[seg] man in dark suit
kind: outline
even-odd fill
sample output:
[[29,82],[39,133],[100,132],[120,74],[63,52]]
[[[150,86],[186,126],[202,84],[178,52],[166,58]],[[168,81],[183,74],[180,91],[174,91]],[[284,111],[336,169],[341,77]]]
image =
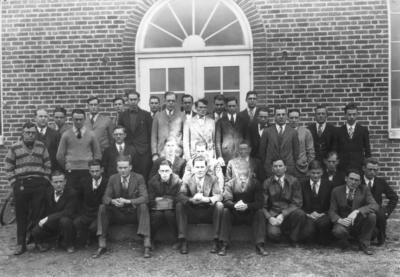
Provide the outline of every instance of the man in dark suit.
[[[398,196],[384,179],[376,177],[378,170],[378,160],[371,158],[367,158],[363,163],[364,177],[362,180],[362,184],[367,186],[370,190],[373,197],[379,206],[379,210],[375,212],[376,218],[376,227],[379,231],[377,239],[378,239],[378,246],[382,246],[385,242],[386,236],[386,230],[387,220],[392,212],[396,207],[398,203],[399,198]],[[387,204],[384,208],[382,205],[382,195],[383,193],[388,200]]]
[[46,208],[46,217],[40,220],[37,226],[32,231],[32,235],[34,239],[36,247],[40,252],[44,252],[49,249],[49,245],[42,242],[61,233],[68,253],[73,253],[75,250],[72,243],[74,230],[72,220],[72,216],[75,208],[77,195],[74,189],[66,186],[66,178],[63,172],[57,170],[52,173],[51,182],[52,186],[47,189],[45,194]]
[[107,187],[98,212],[98,224],[97,235],[99,239],[99,247],[96,253],[92,254],[92,258],[98,258],[107,251],[107,245],[106,240],[107,236],[108,226],[113,223],[118,224],[138,224],[138,228],[137,235],[144,239],[144,258],[149,258],[151,245],[150,238],[150,219],[148,207],[148,194],[144,179],[141,175],[131,172],[131,158],[123,155],[118,157],[117,162],[118,174],[112,175],[109,179]]
[[345,181],[346,174],[338,169],[337,168],[339,161],[337,152],[333,151],[329,151],[326,155],[324,160],[325,168],[324,167],[322,178],[325,179],[332,181],[334,185],[334,187],[337,187],[342,185],[346,182]]
[[295,177],[295,165],[299,155],[300,144],[297,131],[295,130],[286,123],[287,119],[287,108],[284,106],[279,106],[275,108],[275,122],[276,124],[264,130],[261,138],[260,147],[260,154],[266,171],[267,177],[273,176],[272,167],[272,159],[277,156],[281,156],[285,160],[288,174]]
[[315,156],[315,160],[317,160],[322,164],[325,157],[328,152],[333,151],[338,151],[337,138],[338,140],[337,133],[337,128],[331,124],[327,123],[328,112],[326,106],[318,105],[315,109],[315,117],[316,123],[311,124],[307,127],[310,131],[312,135],[314,144]]
[[123,112],[119,118],[118,125],[125,127],[127,135],[124,142],[134,147],[138,151],[137,158],[140,162],[138,165],[138,172],[147,180],[152,165],[151,144],[151,138],[152,120],[150,113],[139,108],[140,96],[138,92],[130,90],[126,92],[129,104],[129,109]]
[[221,202],[221,191],[216,177],[206,174],[207,170],[207,160],[203,157],[198,157],[193,160],[194,173],[189,180],[184,182],[177,200],[176,211],[178,227],[178,233],[180,253],[183,254],[188,254],[187,239],[187,223],[197,224],[204,223],[213,223],[214,230],[213,233],[213,245],[210,253],[217,253],[219,250],[220,224],[223,210],[223,205]]
[[215,123],[224,116],[226,115],[225,106],[225,98],[223,95],[219,94],[214,96],[214,111],[206,116],[207,117],[212,119],[216,122]]
[[83,203],[82,211],[77,218],[74,219],[73,224],[75,228],[78,232],[80,236],[80,242],[88,245],[88,239],[92,234],[96,234],[97,230],[97,218],[99,206],[102,204],[102,199],[106,189],[108,181],[108,178],[102,177],[103,169],[100,160],[91,160],[88,164],[91,177],[82,178],[79,185],[79,189],[77,193],[79,202]]
[[331,241],[332,228],[333,226],[331,221],[328,215],[330,203],[331,193],[333,188],[333,184],[331,181],[321,178],[323,171],[321,162],[313,160],[308,166],[310,179],[302,182],[301,185],[303,204],[302,209],[306,214],[306,218],[302,233],[303,240],[310,240],[314,239],[318,244],[324,245],[328,245]]
[[177,145],[176,138],[173,136],[169,136],[164,140],[164,144],[165,156],[161,157],[154,161],[152,169],[149,176],[149,179],[158,174],[159,168],[161,163],[166,160],[170,161],[172,165],[172,172],[177,175],[181,178],[183,177],[185,170],[186,165],[186,161],[175,154],[176,149]]
[[358,109],[355,103],[351,103],[345,106],[344,111],[347,123],[342,126],[338,128],[338,145],[339,163],[338,168],[342,171],[346,172],[348,169],[353,168],[357,169],[362,173],[362,163],[365,158],[371,157],[371,151],[369,133],[368,128],[363,126],[356,122]]
[[258,110],[256,106],[258,101],[258,96],[256,92],[254,91],[248,91],[246,95],[247,108],[240,112],[238,115],[243,118],[246,122],[249,128],[254,125],[257,125],[258,122],[257,117]]
[[379,206],[375,201],[370,191],[367,186],[361,185],[361,173],[356,169],[351,169],[347,171],[345,180],[347,185],[340,186],[333,189],[331,196],[331,201],[329,213],[331,220],[334,224],[333,233],[336,237],[340,239],[340,243],[343,250],[349,246],[348,239],[349,235],[357,236],[359,239],[359,249],[367,255],[372,255],[373,253],[369,248],[371,236],[374,230],[376,222],[376,217],[375,212],[379,211]]
[[252,149],[250,155],[252,157],[261,160],[260,149],[260,142],[263,131],[267,128],[270,127],[269,121],[269,117],[270,111],[268,107],[261,107],[258,111],[257,120],[258,124],[253,124],[250,126],[251,148]]
[[44,108],[40,108],[35,111],[35,119],[38,131],[38,140],[42,142],[46,147],[48,151],[50,158],[51,164],[51,168],[52,172],[60,168],[57,161],[56,156],[60,141],[61,137],[60,133],[56,131],[48,126],[49,117],[47,112]]
[[110,146],[105,149],[102,158],[102,166],[104,169],[104,174],[103,172],[104,177],[109,178],[114,174],[118,174],[116,159],[117,161],[118,156],[122,155],[126,156],[130,156],[131,159],[132,169],[133,172],[139,173],[138,169],[138,165],[141,162],[138,157],[138,153],[134,147],[125,143],[124,141],[126,137],[126,130],[123,126],[117,125],[113,131],[113,136],[116,143]]
[[53,128],[55,130],[61,135],[66,131],[72,128],[72,127],[70,124],[66,123],[67,117],[67,110],[62,107],[56,107],[53,112],[54,125]]
[[216,156],[222,167],[223,166],[227,165],[229,161],[233,158],[237,157],[237,149],[240,142],[244,140],[250,140],[250,134],[249,129],[244,119],[237,115],[238,100],[234,97],[227,97],[225,100],[227,107],[228,114],[219,120],[216,125]]
[[195,116],[197,113],[192,110],[193,104],[194,104],[194,100],[192,96],[189,94],[184,94],[181,99],[182,103],[182,112],[184,112],[187,120]]

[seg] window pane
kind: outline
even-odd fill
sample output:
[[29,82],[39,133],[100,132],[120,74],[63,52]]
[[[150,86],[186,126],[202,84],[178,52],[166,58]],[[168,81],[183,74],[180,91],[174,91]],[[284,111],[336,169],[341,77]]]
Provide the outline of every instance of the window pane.
[[185,87],[184,80],[185,79],[184,74],[184,68],[169,68],[168,71],[169,91],[185,91]]
[[394,13],[391,17],[391,41],[400,41],[400,31],[398,29],[400,25],[400,16],[398,15],[394,15]]
[[196,28],[195,33],[199,36],[204,26],[212,12],[218,1],[212,0],[207,1],[201,0],[203,1],[195,1],[195,30]]
[[220,71],[220,67],[205,67],[204,70],[204,87],[206,91],[209,90],[219,90],[221,89],[220,76],[221,78]]
[[223,67],[223,89],[226,90],[235,89],[239,89],[240,87],[240,81],[239,70],[239,66],[231,66],[227,67]]
[[391,127],[394,128],[400,128],[400,101],[392,101],[391,105]]
[[391,75],[391,99],[396,100],[394,99],[399,100],[400,98],[400,72],[392,72]]
[[[400,2],[398,1],[388,1],[390,6],[390,12],[392,13],[396,12],[400,12]],[[392,17],[394,16],[393,14]]]
[[240,26],[239,22],[237,22],[230,26],[226,29],[217,34],[206,41],[206,46],[213,46],[232,45],[244,45],[244,38],[242,30]]
[[149,25],[146,35],[145,40],[144,47],[147,48],[151,48],[170,47],[182,47],[182,42],[175,38],[171,36],[151,25]]
[[176,1],[171,1],[170,4],[175,13],[179,19],[189,37],[192,33],[192,1],[190,0],[174,0]]
[[169,7],[166,5],[154,16],[152,21],[153,23],[181,39],[182,39],[186,38],[183,32],[176,19],[172,13]]
[[[400,70],[400,43],[391,43],[391,70]],[[393,29],[392,32],[394,31]]]
[[220,92],[208,92],[204,94],[204,98],[207,99],[209,104],[208,103],[207,111],[208,113],[212,113],[214,109],[213,105],[214,103],[214,98],[216,95],[220,95]]
[[217,31],[231,23],[237,19],[233,12],[222,3],[220,3],[216,11],[210,21],[202,37],[205,39]]
[[150,92],[153,92],[166,91],[166,70],[164,69],[150,69]]

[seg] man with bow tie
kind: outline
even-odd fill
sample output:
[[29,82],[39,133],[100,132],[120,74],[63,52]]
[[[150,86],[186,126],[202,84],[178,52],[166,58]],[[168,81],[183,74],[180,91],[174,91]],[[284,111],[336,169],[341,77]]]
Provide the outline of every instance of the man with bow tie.
[[325,168],[324,167],[322,178],[333,182],[335,188],[336,187],[340,186],[345,183],[345,180],[346,174],[338,169],[337,166],[339,162],[338,155],[338,153],[334,151],[329,151],[326,155],[324,160]]
[[193,97],[189,94],[184,94],[181,99],[182,103],[182,111],[184,112],[186,119],[187,120],[195,116],[197,112],[193,112],[192,108],[194,103]]
[[97,218],[99,206],[102,204],[102,199],[106,189],[108,181],[108,177],[102,177],[103,169],[100,160],[92,160],[88,162],[90,177],[83,178],[80,182],[79,187],[78,193],[77,191],[79,201],[83,203],[83,207],[81,211],[79,211],[79,216],[74,219],[73,223],[75,228],[79,234],[80,243],[85,243],[83,244],[88,245],[88,239],[91,235],[96,234],[97,228]]
[[259,124],[252,124],[250,127],[251,147],[251,151],[250,156],[257,159],[261,160],[260,149],[260,141],[264,130],[270,127],[269,121],[269,117],[270,111],[268,107],[262,107],[258,109],[257,122]]

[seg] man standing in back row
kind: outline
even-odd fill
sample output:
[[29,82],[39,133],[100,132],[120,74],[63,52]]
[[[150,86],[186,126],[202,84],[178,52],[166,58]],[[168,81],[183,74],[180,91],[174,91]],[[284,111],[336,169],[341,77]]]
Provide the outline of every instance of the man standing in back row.
[[249,129],[250,128],[258,123],[257,118],[258,110],[256,106],[258,101],[258,96],[256,92],[254,91],[248,91],[246,95],[247,108],[240,112],[239,115],[241,117],[245,120],[248,125]]

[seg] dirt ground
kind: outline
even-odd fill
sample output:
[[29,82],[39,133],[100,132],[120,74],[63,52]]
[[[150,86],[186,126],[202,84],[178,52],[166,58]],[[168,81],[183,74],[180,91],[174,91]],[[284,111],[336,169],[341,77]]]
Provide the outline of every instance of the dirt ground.
[[0,226],[0,276],[233,276],[375,276],[400,276],[400,220],[389,220],[387,233],[388,237],[386,244],[381,247],[373,247],[374,256],[367,256],[358,251],[356,240],[351,242],[353,248],[344,252],[335,243],[330,247],[320,248],[313,244],[309,245],[303,245],[298,249],[291,249],[287,243],[265,245],[271,255],[263,257],[256,255],[253,243],[233,242],[227,256],[222,257],[209,253],[210,242],[189,242],[189,255],[182,255],[172,249],[172,242],[161,242],[151,258],[147,259],[142,258],[143,247],[140,241],[113,241],[109,243],[109,252],[99,259],[93,260],[90,255],[96,250],[97,246],[94,242],[88,249],[78,249],[74,254],[68,254],[62,249],[57,249],[42,253],[34,249],[33,245],[28,245],[28,252],[19,257],[14,256],[16,225]]

